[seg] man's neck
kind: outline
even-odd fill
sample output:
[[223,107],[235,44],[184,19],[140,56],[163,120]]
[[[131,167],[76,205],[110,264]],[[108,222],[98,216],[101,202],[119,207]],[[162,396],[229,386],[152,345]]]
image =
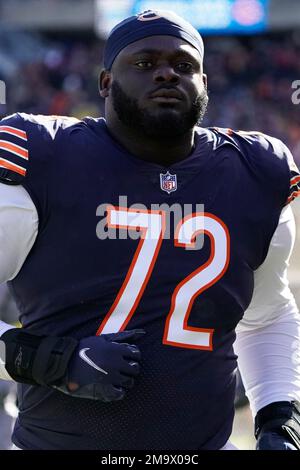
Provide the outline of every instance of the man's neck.
[[118,142],[129,152],[133,155],[142,160],[158,164],[166,167],[186,158],[192,153],[195,143],[195,132],[193,128],[186,134],[177,139],[173,137],[169,139],[160,140],[156,140],[145,135],[143,136],[130,131],[127,127],[123,127],[122,123],[107,120],[106,123],[108,129],[113,138]]

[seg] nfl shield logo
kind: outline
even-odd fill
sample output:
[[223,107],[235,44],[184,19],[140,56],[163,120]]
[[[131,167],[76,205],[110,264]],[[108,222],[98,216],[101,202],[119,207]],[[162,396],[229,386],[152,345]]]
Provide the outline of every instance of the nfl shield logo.
[[164,174],[160,174],[160,185],[162,190],[167,192],[169,194],[177,190],[177,176],[175,175],[170,174],[169,171],[168,172]]

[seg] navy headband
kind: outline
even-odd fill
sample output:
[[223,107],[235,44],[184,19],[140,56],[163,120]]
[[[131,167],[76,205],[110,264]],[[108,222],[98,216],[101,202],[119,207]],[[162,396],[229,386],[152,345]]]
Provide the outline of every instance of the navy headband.
[[184,40],[196,48],[199,52],[202,61],[203,60],[204,50],[203,40],[197,30],[189,23],[173,12],[167,11],[149,10],[140,14],[127,18],[113,28],[107,40],[104,52],[104,65],[105,69],[110,70],[115,59],[122,49],[134,42],[147,37],[157,35],[166,35],[178,37]]

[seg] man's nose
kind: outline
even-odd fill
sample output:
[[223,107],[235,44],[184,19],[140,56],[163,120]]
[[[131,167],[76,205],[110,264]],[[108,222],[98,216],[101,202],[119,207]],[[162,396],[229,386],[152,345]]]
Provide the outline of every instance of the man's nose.
[[156,83],[159,82],[164,82],[177,83],[179,80],[179,75],[174,69],[171,65],[167,64],[163,65],[161,65],[154,70],[153,78]]

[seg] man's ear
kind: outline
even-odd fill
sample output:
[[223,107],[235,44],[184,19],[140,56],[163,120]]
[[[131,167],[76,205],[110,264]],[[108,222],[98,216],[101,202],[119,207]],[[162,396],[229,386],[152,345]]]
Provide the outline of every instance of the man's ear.
[[106,98],[109,96],[109,92],[111,85],[112,78],[111,73],[110,71],[106,70],[102,70],[99,77],[99,91],[100,95],[102,98]]
[[207,89],[208,82],[207,77],[207,75],[205,74],[203,74],[202,77],[205,88]]

